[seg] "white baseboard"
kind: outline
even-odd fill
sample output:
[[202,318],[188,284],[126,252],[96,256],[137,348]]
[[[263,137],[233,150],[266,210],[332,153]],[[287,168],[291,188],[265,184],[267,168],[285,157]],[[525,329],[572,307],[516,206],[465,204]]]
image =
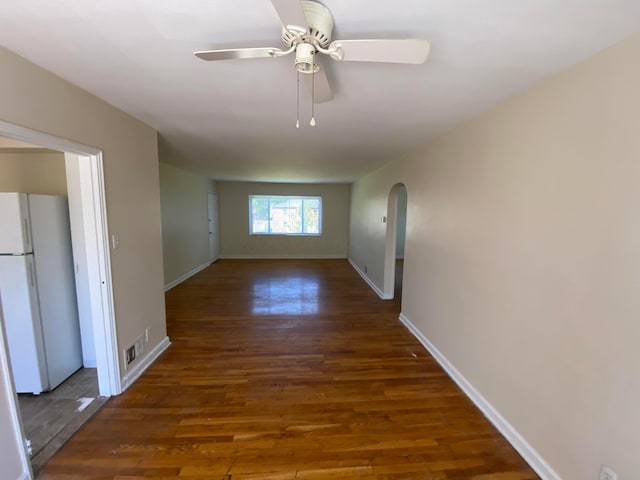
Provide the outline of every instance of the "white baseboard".
[[365,273],[358,266],[350,257],[348,260],[351,265],[356,271],[363,279],[374,291],[380,298],[384,300],[388,300],[393,299],[393,295],[385,295]]
[[401,313],[399,319],[438,362],[446,372],[518,452],[543,480],[561,480],[561,478],[542,457],[520,434],[479,392],[416,327],[405,315]]
[[123,392],[131,386],[140,376],[158,357],[162,353],[171,345],[170,339],[166,337],[157,345],[144,357],[128,371],[122,379],[122,386],[121,391]]
[[342,254],[270,254],[257,254],[253,255],[245,254],[224,254],[219,257],[222,259],[290,259],[347,259],[346,255]]
[[173,288],[204,269],[211,265],[212,262],[207,262],[187,273],[169,283],[165,285],[164,290],[165,292]]

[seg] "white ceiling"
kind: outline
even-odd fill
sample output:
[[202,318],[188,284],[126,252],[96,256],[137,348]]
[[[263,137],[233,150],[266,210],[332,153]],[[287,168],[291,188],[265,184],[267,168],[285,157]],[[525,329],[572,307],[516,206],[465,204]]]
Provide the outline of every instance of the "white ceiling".
[[161,159],[217,178],[274,181],[350,181],[423,144],[428,139],[478,114],[500,101],[640,30],[640,0],[324,0],[335,19],[334,39],[423,37],[431,42],[431,54],[424,65],[324,62],[335,96],[331,102],[316,105],[317,127],[308,127],[310,105],[307,91],[302,92],[302,126],[296,131],[296,76],[292,58],[239,60],[204,62],[191,55],[193,51],[220,48],[271,46],[281,47],[279,21],[270,0],[1,0],[0,5],[0,44],[92,93],[158,129],[160,133]]

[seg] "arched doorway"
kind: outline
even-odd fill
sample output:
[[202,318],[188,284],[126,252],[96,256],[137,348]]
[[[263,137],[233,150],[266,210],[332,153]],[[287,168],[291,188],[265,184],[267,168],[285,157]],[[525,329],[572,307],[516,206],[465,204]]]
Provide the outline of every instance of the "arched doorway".
[[404,184],[398,183],[391,188],[388,198],[387,213],[387,223],[385,253],[384,284],[384,297],[391,299],[401,296],[402,287],[404,251],[406,232],[406,227],[408,196],[407,190]]

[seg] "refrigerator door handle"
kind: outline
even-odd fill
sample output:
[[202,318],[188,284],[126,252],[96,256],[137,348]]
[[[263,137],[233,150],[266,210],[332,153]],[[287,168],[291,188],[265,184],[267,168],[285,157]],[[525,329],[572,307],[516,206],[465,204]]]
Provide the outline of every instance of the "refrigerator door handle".
[[31,286],[35,288],[36,287],[34,270],[34,266],[32,262],[29,262],[29,278]]
[[24,228],[23,226],[24,237],[27,245],[31,245],[30,231],[29,226],[29,219],[26,217],[23,218],[23,222]]

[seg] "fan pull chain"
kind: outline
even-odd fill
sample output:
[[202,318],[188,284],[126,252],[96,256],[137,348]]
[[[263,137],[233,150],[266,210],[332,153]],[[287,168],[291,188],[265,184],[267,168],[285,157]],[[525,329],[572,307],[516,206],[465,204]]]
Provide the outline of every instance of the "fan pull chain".
[[299,118],[300,114],[300,72],[297,72],[297,111],[296,128],[299,128],[300,126]]
[[315,118],[314,115],[314,101],[315,95],[314,91],[315,87],[315,65],[312,65],[312,72],[311,105],[311,115],[310,126],[315,126],[316,124]]

